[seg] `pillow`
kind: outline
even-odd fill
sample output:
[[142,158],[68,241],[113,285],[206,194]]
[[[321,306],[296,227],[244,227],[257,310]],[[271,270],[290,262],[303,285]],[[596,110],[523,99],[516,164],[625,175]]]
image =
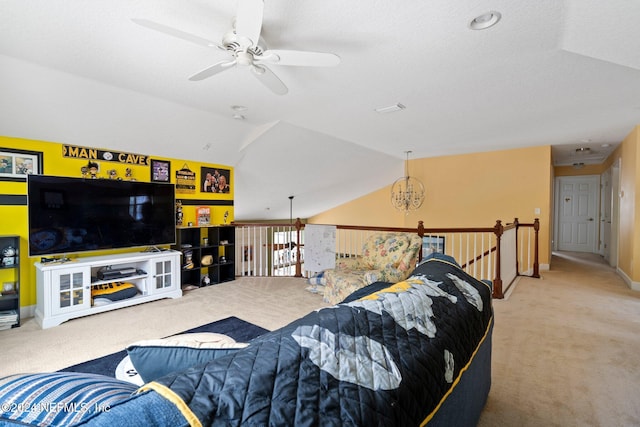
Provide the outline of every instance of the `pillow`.
[[313,276],[308,278],[308,284],[313,285],[326,285],[326,283],[325,272],[323,271]]
[[137,287],[131,283],[121,282],[114,282],[105,284],[95,285],[91,287],[91,294],[92,298],[103,298],[112,301],[116,301],[133,297],[137,295],[138,291]]
[[124,381],[102,375],[71,372],[56,372],[54,373],[24,374],[13,375],[0,379],[0,400],[3,404],[0,409],[0,424],[10,421],[17,425],[54,426],[69,426],[82,422],[99,412],[106,412],[111,407],[132,397],[138,386]]
[[247,343],[239,343],[225,335],[214,333],[188,333],[169,337],[163,339],[139,341],[130,345],[126,349],[134,367],[144,382],[149,382],[168,374],[185,370],[192,366],[203,364],[211,360],[233,353],[242,348],[247,347]]

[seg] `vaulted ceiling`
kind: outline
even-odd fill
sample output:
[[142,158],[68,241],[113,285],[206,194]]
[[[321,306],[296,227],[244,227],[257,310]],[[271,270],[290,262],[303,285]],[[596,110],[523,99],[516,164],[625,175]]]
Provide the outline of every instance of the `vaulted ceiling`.
[[[295,216],[308,217],[389,184],[402,174],[406,149],[416,158],[543,145],[552,145],[556,165],[574,163],[577,147],[591,147],[588,163],[600,162],[640,121],[640,2],[624,0],[492,0],[315,1],[271,0],[264,3],[261,49],[330,52],[341,58],[337,66],[323,67],[289,66],[270,63],[268,67],[289,90],[285,95],[274,94],[248,67],[239,65],[197,82],[188,78],[214,64],[232,59],[230,52],[198,42],[204,40],[220,45],[239,9],[239,0],[104,0],[4,0],[0,2],[0,134],[230,165],[236,167],[235,219],[289,218],[289,195],[295,195]],[[501,14],[501,20],[491,28],[475,31],[468,26],[473,19],[492,11]],[[399,104],[407,108],[382,115],[374,110]],[[256,0],[240,0],[240,6],[256,8]],[[134,23],[135,18],[154,23],[156,29]],[[167,35],[167,27],[182,31]]]

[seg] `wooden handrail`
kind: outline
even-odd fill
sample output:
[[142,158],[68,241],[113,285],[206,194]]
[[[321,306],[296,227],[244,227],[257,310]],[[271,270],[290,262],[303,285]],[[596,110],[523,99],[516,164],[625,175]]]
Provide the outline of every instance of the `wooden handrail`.
[[[463,269],[481,260],[488,255],[495,252],[495,265],[493,283],[493,298],[504,298],[501,271],[501,238],[506,230],[516,229],[516,252],[517,250],[517,228],[522,227],[533,227],[535,231],[535,255],[532,277],[539,278],[538,249],[539,251],[538,240],[540,223],[537,217],[532,224],[521,224],[516,217],[514,222],[504,225],[498,219],[493,227],[425,228],[423,221],[419,221],[416,228],[402,227],[365,226],[347,225],[335,225],[336,229],[343,230],[417,233],[420,237],[456,233],[490,233],[496,235],[496,244],[488,249],[482,254],[475,256],[462,265]],[[296,227],[296,244],[295,277],[302,277],[301,232],[306,226],[298,217],[293,225],[280,222],[274,223],[250,223],[234,222],[233,225],[245,227]],[[516,274],[520,276],[517,258],[516,256]],[[422,259],[422,246],[420,250],[419,259]]]

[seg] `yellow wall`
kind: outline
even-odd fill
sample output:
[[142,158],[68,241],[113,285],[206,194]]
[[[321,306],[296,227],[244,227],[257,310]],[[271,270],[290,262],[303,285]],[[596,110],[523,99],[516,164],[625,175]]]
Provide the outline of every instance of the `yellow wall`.
[[[335,208],[309,218],[307,221],[314,224],[329,224],[352,225],[401,227],[405,227],[405,215],[395,209],[391,206],[390,197],[391,186],[388,186],[354,200]],[[408,227],[417,227],[417,221]]]
[[[211,206],[211,224],[224,224],[224,213],[228,212],[226,223],[233,221],[233,194],[234,173],[233,168],[222,165],[157,157],[150,153],[135,153],[154,159],[171,162],[171,182],[175,183],[175,172],[187,164],[190,170],[196,172],[196,191],[192,194],[176,194],[176,197],[184,202],[184,224],[190,221],[195,223],[195,210],[197,206]],[[28,221],[26,204],[12,205],[0,204],[0,235],[19,235],[21,239],[20,267],[21,281],[20,286],[21,306],[33,306],[36,302],[35,269],[32,265],[41,258],[28,258]],[[39,141],[0,136],[0,153],[3,148],[41,152],[43,156],[43,174],[48,175],[82,177],[81,168],[89,163],[86,158],[72,158],[63,156],[63,144],[59,143]],[[202,167],[226,169],[230,171],[231,191],[227,194],[206,193],[200,192]],[[151,178],[151,171],[148,163],[140,161],[139,164],[98,161],[100,168],[98,177],[107,179],[107,170],[116,170],[118,177],[125,178],[126,169],[130,167],[134,180],[150,182]],[[26,182],[0,181],[0,196],[11,195],[26,195]],[[86,147],[104,149],[105,147]],[[135,158],[125,160],[135,161]],[[95,252],[90,255],[99,254]]]
[[640,152],[638,148],[640,143],[640,127],[636,127],[624,140],[613,156],[621,159],[620,176],[619,231],[618,268],[624,272],[634,282],[640,281],[640,235],[640,222],[638,200],[636,193],[640,186],[640,173],[638,169]]
[[[390,205],[390,186],[310,218],[308,223],[345,224],[361,224],[383,226],[415,227],[419,220],[423,220],[426,227],[492,227],[498,219],[511,223],[515,217],[524,223],[531,223],[537,216],[540,220],[540,262],[547,265],[550,260],[550,235],[553,170],[551,164],[551,146],[529,148],[412,160],[409,167],[412,175],[421,180],[425,186],[427,195],[424,204],[418,211],[405,215],[397,212]],[[534,214],[535,208],[540,208],[540,215]]]

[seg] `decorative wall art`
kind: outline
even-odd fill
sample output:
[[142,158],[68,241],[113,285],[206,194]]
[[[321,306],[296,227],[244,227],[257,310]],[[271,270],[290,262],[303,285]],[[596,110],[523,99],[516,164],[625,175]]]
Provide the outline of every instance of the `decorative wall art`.
[[445,237],[439,236],[424,236],[423,239],[422,248],[423,254],[423,258],[433,253],[440,253],[445,254]]
[[230,175],[230,170],[217,168],[202,167],[201,170],[202,181],[200,187],[200,192],[211,193],[229,193],[231,188]]
[[151,167],[151,182],[170,182],[170,161],[165,161],[150,159]]
[[185,163],[181,169],[176,172],[176,193],[187,194],[194,194],[196,187],[196,173],[190,170],[188,165]]
[[34,174],[42,174],[43,157],[41,152],[3,148],[0,148],[0,181],[26,181],[27,175]]

